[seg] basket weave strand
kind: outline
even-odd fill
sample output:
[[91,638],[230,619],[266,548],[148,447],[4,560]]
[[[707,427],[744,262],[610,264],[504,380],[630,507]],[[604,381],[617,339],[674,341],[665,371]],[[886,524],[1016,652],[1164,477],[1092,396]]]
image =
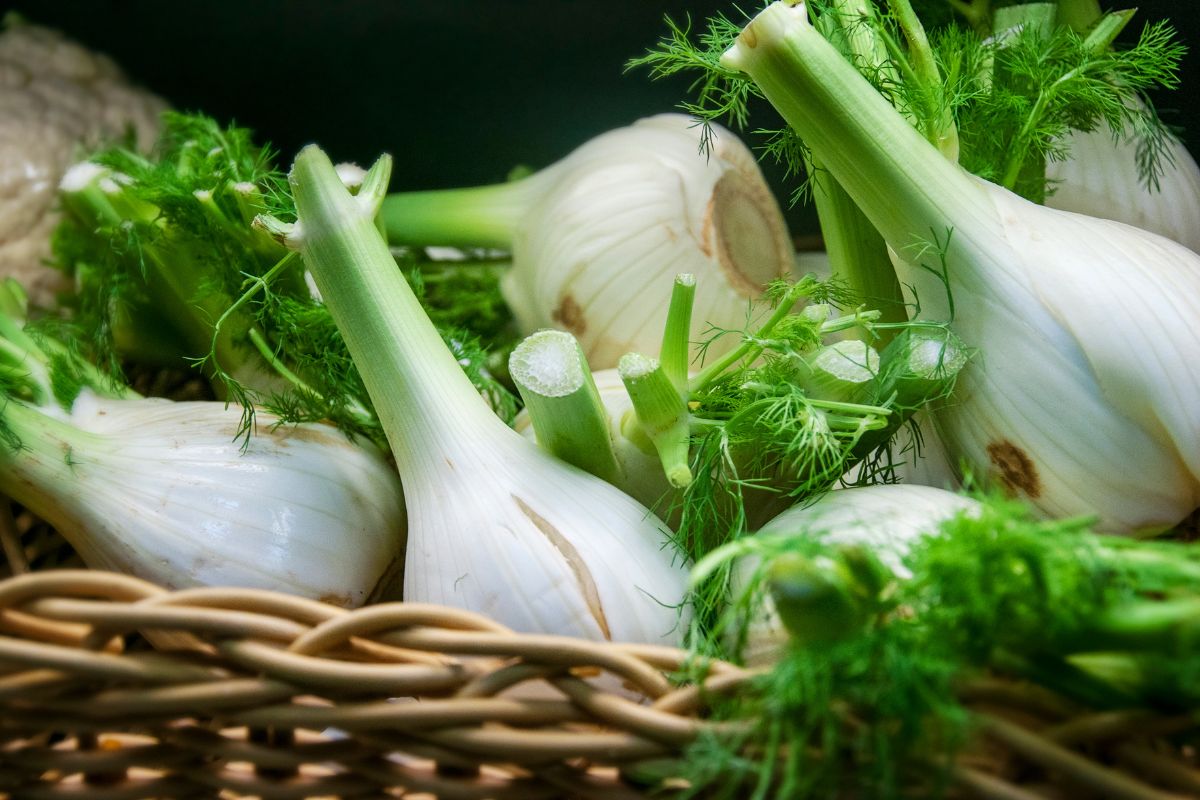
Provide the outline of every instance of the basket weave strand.
[[[349,611],[317,602],[264,591],[223,588],[170,591],[137,579],[99,571],[53,568],[72,559],[54,536],[27,522],[14,526],[21,541],[5,545],[14,577],[0,581],[0,792],[11,798],[364,798],[368,797],[489,798],[667,798],[682,785],[669,777],[695,737],[739,725],[706,718],[711,698],[736,694],[756,673],[730,664],[712,663],[703,687],[676,682],[689,654],[672,648],[596,643],[558,637],[516,634],[477,614],[420,604],[392,603]],[[1111,797],[1157,800],[1200,797],[1200,769],[1195,751],[1177,743],[1199,735],[1196,715],[1160,715],[1145,709],[1095,713],[1048,691],[992,677],[965,683],[960,694],[978,720],[977,744],[953,767],[953,793],[962,797],[1023,799]]]

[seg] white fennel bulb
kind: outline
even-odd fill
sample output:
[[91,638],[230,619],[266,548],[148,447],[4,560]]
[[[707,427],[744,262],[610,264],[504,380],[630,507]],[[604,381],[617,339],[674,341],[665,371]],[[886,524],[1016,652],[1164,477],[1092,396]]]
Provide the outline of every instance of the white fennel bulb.
[[901,282],[916,289],[923,318],[949,321],[960,337],[982,353],[961,372],[954,398],[934,419],[950,460],[1026,499],[1048,516],[1098,515],[1101,529],[1118,533],[1169,526],[1183,519],[1200,501],[1200,335],[1200,256],[1178,243],[1129,225],[1042,207],[972,176],[946,160],[811,27],[803,6],[776,2],[753,20],[724,58],[726,65],[746,71],[856,202],[902,260],[897,266]]
[[[862,546],[870,551],[900,579],[913,577],[904,565],[904,558],[912,544],[920,536],[936,533],[938,526],[961,513],[978,512],[979,501],[935,487],[888,483],[888,485],[856,487],[830,492],[812,504],[792,507],[758,529],[756,536],[760,538],[810,536],[832,545]],[[774,663],[789,635],[768,593],[746,627],[742,655],[751,666]],[[763,562],[755,555],[746,555],[733,566],[731,588],[734,598],[745,593]]]
[[686,589],[686,566],[667,543],[668,531],[645,507],[599,478],[550,457],[498,419],[471,385],[404,280],[374,222],[390,171],[390,158],[380,158],[353,197],[340,183],[327,156],[313,145],[300,152],[290,174],[299,219],[293,227],[266,220],[300,250],[359,369],[389,441],[403,483],[408,516],[408,542],[404,586],[405,600],[443,604],[479,612],[519,631],[628,642],[678,643],[687,624],[681,607]]
[[1045,202],[1050,207],[1123,222],[1165,236],[1200,253],[1200,168],[1181,141],[1171,137],[1162,161],[1163,169],[1156,186],[1148,185],[1139,175],[1136,140],[1115,141],[1107,128],[1087,132],[1075,131],[1067,137],[1068,159],[1048,162],[1046,173],[1052,189]]
[[920,485],[880,484],[835,490],[827,493],[814,503],[793,507],[781,513],[758,530],[756,536],[799,536],[818,532],[826,543],[861,545],[868,547],[900,578],[912,577],[902,562],[912,542],[921,535],[935,531],[940,523],[962,512],[979,510],[979,501],[941,488]]
[[[898,578],[905,579],[912,576],[902,562],[911,545],[918,537],[936,532],[940,524],[960,514],[979,511],[979,501],[946,490],[920,485],[887,484],[837,490],[827,493],[814,503],[788,509],[764,525],[755,535],[760,539],[775,537],[819,537],[824,543],[862,546],[873,552]],[[746,627],[743,656],[749,665],[772,664],[789,637],[768,593]],[[734,568],[731,586],[734,598],[745,591],[762,563],[757,555],[739,558]]]
[[[963,371],[953,400],[931,417],[949,466],[988,476],[1010,494],[1024,497],[1050,518],[1099,513],[1101,530],[1126,533],[1170,527],[1200,505],[1200,406],[1194,399],[1200,391],[1200,336],[1192,322],[1200,313],[1200,257],[1175,242],[1120,223],[1041,207],[981,181],[1001,227],[992,248],[1009,248],[975,274],[964,268],[949,282],[955,305],[955,331],[984,348],[980,363]],[[925,298],[937,298],[939,290],[918,265],[901,264],[902,279],[911,280]],[[943,288],[929,313],[948,315]]]
[[170,588],[230,586],[270,589],[353,608],[373,597],[397,599],[403,554],[405,518],[398,478],[377,449],[356,445],[331,426],[312,424],[274,426],[275,418],[260,410],[257,430],[243,449],[238,434],[242,412],[218,402],[175,402],[150,398],[109,399],[84,391],[68,413],[9,400],[3,411],[4,422],[21,446],[1,455],[0,489],[54,525],[90,567],[132,574]]
[[[698,278],[691,339],[700,340],[710,324],[740,330],[751,300],[760,297],[767,283],[792,273],[793,250],[782,213],[751,152],[732,132],[712,124],[712,149],[706,153],[701,146],[702,128],[696,119],[680,114],[661,114],[597,136],[554,164],[521,180],[480,189],[395,194],[386,199],[381,213],[392,243],[471,245],[511,249],[512,265],[500,287],[524,335],[546,327],[573,332],[593,369],[611,368],[627,352],[654,352],[659,344],[674,275],[689,272]],[[710,352],[715,355],[728,341],[720,341]]]

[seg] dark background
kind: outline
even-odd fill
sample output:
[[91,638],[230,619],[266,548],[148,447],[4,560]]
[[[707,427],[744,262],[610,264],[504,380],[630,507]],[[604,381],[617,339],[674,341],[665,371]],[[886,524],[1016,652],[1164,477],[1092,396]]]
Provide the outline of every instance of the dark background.
[[[544,166],[594,135],[646,115],[669,110],[687,94],[687,79],[652,82],[645,71],[624,72],[625,61],[648,50],[665,31],[663,15],[701,20],[718,9],[734,15],[731,2],[687,2],[683,0],[323,0],[208,0],[202,3],[161,0],[0,0],[0,9],[15,9],[32,21],[50,25],[115,58],[131,76],[184,110],[202,110],[224,121],[236,120],[276,146],[288,158],[305,143],[317,140],[334,158],[367,164],[383,150],[395,155],[394,189],[436,188],[500,181],[514,165]],[[1166,120],[1185,127],[1184,136],[1196,153],[1200,135],[1195,99],[1199,52],[1184,60],[1183,89],[1157,100]],[[1141,22],[1170,16],[1185,43],[1200,49],[1200,17],[1183,2],[1140,2]],[[775,173],[769,174],[782,195],[789,191]],[[793,213],[794,225],[807,227],[807,216]]]

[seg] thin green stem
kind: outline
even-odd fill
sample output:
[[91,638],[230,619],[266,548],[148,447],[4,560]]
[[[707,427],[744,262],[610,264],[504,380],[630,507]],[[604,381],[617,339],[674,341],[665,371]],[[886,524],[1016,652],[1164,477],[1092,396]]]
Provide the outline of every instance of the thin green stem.
[[833,278],[844,282],[857,302],[879,309],[881,321],[902,322],[908,318],[900,286],[883,238],[839,183],[826,171],[812,164],[810,170],[813,198]]
[[[883,316],[883,311],[871,309],[856,311],[852,314],[835,317],[825,321],[821,325],[820,331],[822,336],[843,331],[854,328],[862,328],[871,334],[874,341],[877,328],[876,323],[880,322]],[[908,323],[897,323],[886,330],[902,330]]]
[[691,483],[692,476],[689,464],[689,447],[690,433],[688,408],[685,399],[659,362],[632,352],[620,358],[618,371],[630,396],[639,424],[658,452],[665,473],[672,486],[682,488]]
[[943,81],[928,37],[909,0],[889,0],[889,8],[897,20],[908,46],[907,58],[900,63],[910,63],[917,85],[921,87],[924,101],[929,107],[922,126],[926,131],[926,138],[951,160],[958,160],[958,137],[951,110],[946,102]]
[[1013,139],[1009,155],[999,184],[1012,191],[1016,185],[1026,164],[1026,155],[1029,149],[1024,145],[1044,115],[1051,99],[1054,85],[1074,76],[1074,70],[1054,84],[1041,90],[1021,129]]
[[[822,236],[833,278],[844,282],[858,301],[882,309],[887,320],[901,321],[907,318],[899,283],[882,237],[833,176],[815,160],[810,159],[806,166]],[[868,70],[886,77],[894,71],[878,29],[875,10],[867,0],[837,0],[821,18],[823,34],[846,50],[860,70]]]
[[1117,11],[1106,14],[1098,21],[1093,24],[1084,41],[1091,52],[1098,55],[1110,49],[1116,39],[1136,14],[1136,10],[1130,8],[1129,10]]
[[676,275],[672,291],[659,358],[665,373],[682,397],[687,388],[690,346],[690,328],[696,288],[696,280],[694,275],[687,273]]
[[859,417],[877,416],[886,417],[893,413],[892,409],[882,406],[840,401],[809,398],[808,402],[811,406],[829,411],[844,412]]
[[[998,33],[1021,28],[1024,35],[1036,35],[1045,40],[1052,36],[1056,24],[1069,24],[1076,30],[1082,30],[1069,20],[1064,20],[1061,14],[1079,12],[1079,19],[1087,19],[1083,29],[1090,29],[1086,41],[1090,49],[1098,55],[1108,49],[1132,16],[1132,12],[1120,12],[1101,16],[1093,0],[1090,7],[1069,9],[1060,3],[1057,7],[1051,3],[1032,3],[1002,8],[996,12],[995,27]],[[1012,141],[999,184],[1013,191],[1031,175],[1044,177],[1045,158],[1030,163],[1028,142],[1041,125],[1059,86],[1069,83],[1081,73],[1082,68],[1072,70],[1038,93],[1037,99]],[[1040,191],[1030,198],[1039,202],[1043,199]]]
[[780,300],[771,315],[752,337],[745,338],[741,344],[704,368],[690,380],[688,386],[689,394],[705,390],[715,380],[736,363],[744,360],[751,362],[762,354],[763,348],[759,341],[768,337],[772,329],[791,313],[793,305],[805,292],[804,284],[796,284]]
[[991,206],[975,181],[925,140],[888,101],[809,24],[804,7],[777,1],[756,16],[722,59],[724,65],[747,72],[767,98],[828,170],[834,175],[888,243],[902,258],[911,256],[915,248],[952,229],[959,248],[991,248],[1002,233]]
[[263,359],[282,377],[297,389],[320,399],[324,399],[322,395],[293,372],[287,366],[276,354],[264,335],[256,328],[251,328],[248,332],[248,337]]
[[915,74],[926,88],[932,88],[940,85],[941,78],[932,49],[925,31],[909,0],[889,0],[889,8],[897,21],[908,45],[910,58]]
[[[248,276],[249,289],[244,292],[220,315],[212,326],[210,350],[204,357],[195,360],[199,366],[210,366],[216,375],[225,381],[231,377],[222,362],[221,351],[228,349],[220,347],[227,336],[226,325],[252,298],[265,290],[272,281],[299,257],[298,253],[289,252],[261,276]],[[273,355],[267,359],[278,372],[290,381],[290,371],[286,372],[279,369],[281,365]],[[262,348],[255,342],[255,346],[261,354]]]
[[536,174],[518,181],[473,188],[394,193],[386,197],[379,212],[389,243],[395,245],[435,245],[510,249],[516,226],[540,191],[542,179]]
[[[264,335],[256,328],[251,328],[246,335],[267,364],[281,377],[297,391],[310,396],[322,402],[327,402],[326,396],[308,383],[290,369],[277,355]],[[373,424],[374,417],[356,398],[347,398],[342,411],[361,425],[367,428]]]

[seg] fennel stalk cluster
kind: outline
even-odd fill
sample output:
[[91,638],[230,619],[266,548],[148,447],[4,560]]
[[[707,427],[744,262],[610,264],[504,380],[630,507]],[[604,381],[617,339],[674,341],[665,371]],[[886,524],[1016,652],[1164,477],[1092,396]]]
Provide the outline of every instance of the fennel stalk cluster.
[[1046,208],[965,172],[926,140],[812,24],[805,4],[777,2],[756,16],[721,59],[726,68],[745,72],[872,223],[896,257],[896,271],[921,319],[945,321],[969,345],[984,348],[981,358],[964,369],[955,398],[932,418],[952,462],[1032,503],[1048,516],[1098,514],[1103,529],[1122,532],[1170,528],[1200,504],[1200,405],[1190,401],[1200,390],[1200,336],[1192,323],[1200,303],[1200,255],[1164,237],[1112,221]]

